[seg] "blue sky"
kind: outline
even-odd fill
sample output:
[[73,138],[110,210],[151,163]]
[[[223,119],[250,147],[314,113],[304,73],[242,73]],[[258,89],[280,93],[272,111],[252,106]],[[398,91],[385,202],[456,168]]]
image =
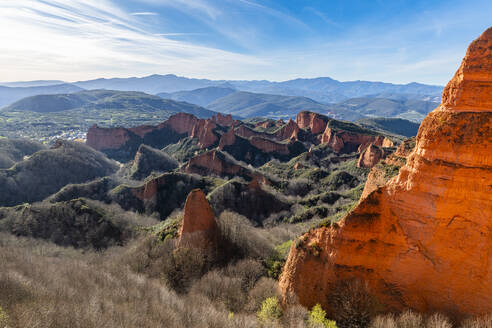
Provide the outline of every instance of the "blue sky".
[[455,1],[351,0],[340,1],[330,0],[132,0],[0,0],[0,80],[7,81],[42,79],[57,79],[72,81],[104,77],[123,77],[170,73],[191,77],[218,79],[255,79],[284,80],[300,77],[328,76],[340,80],[367,80],[400,83],[417,82],[444,85],[456,70],[468,44],[492,23],[492,0]]

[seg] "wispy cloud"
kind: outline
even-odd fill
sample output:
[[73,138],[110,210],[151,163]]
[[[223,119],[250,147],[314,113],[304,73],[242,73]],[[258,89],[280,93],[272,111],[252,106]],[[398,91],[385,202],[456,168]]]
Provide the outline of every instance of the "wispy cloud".
[[129,15],[136,16],[157,16],[160,14],[156,12],[134,12]]
[[139,15],[131,15],[109,0],[52,0],[48,2],[40,0],[25,0],[21,2],[14,0],[0,1],[0,74],[3,80],[33,79],[33,72],[41,78],[58,78],[68,80],[85,79],[89,77],[141,75],[152,73],[174,73],[195,76],[203,76],[218,77],[216,72],[222,72],[227,66],[232,75],[240,76],[253,68],[261,67],[266,63],[258,58],[213,48],[201,46],[168,38],[179,33],[164,33],[157,35],[146,30],[145,25],[139,21]]
[[304,6],[304,10],[312,13],[322,19],[326,24],[339,28],[340,26],[340,25],[328,17],[325,13],[321,12],[321,11],[309,6],[305,7]]
[[131,76],[171,73],[188,76],[222,79],[261,79],[282,80],[299,77],[329,76],[341,80],[365,79],[404,83],[414,81],[443,85],[453,74],[466,49],[467,44],[490,24],[490,0],[480,0],[449,6],[444,3],[423,11],[412,10],[401,14],[391,12],[380,15],[381,7],[376,14],[382,21],[372,17],[364,22],[353,18],[350,5],[339,10],[329,10],[329,6],[296,4],[288,7],[285,2],[266,0],[136,0],[131,3],[122,0],[0,0],[0,76],[2,80],[54,79],[79,80],[98,77]]
[[158,6],[164,6],[162,5],[170,6],[176,9],[185,11],[186,12],[194,11],[199,13],[204,14],[210,18],[215,19],[223,12],[216,6],[206,0],[137,0],[138,2],[150,4]]

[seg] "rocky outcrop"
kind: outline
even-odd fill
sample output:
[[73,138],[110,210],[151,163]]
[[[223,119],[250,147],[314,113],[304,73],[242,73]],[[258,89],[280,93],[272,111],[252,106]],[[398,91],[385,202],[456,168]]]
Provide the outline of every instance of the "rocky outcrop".
[[384,149],[373,144],[371,144],[363,150],[360,154],[357,164],[357,167],[362,168],[371,168],[375,166],[385,155],[385,153]]
[[165,130],[171,131],[179,135],[183,135],[192,136],[193,129],[199,120],[194,115],[186,113],[177,113],[164,122],[156,126],[148,125],[144,125],[131,128],[124,128],[120,127],[116,128],[101,128],[96,125],[92,126],[88,131],[86,144],[97,150],[118,149],[123,147],[131,139],[138,139],[137,142],[143,143],[144,139],[150,134],[154,134],[158,131]]
[[211,146],[217,142],[218,138],[213,129],[217,128],[217,124],[211,120],[206,119],[200,119],[195,125],[190,136],[194,138],[198,139],[198,145],[202,148],[207,148]]
[[450,110],[475,112],[478,111],[491,111],[492,105],[492,41],[492,30],[489,28],[481,37],[473,42],[469,47],[465,58],[453,78],[444,90],[442,97],[442,106]]
[[252,145],[257,148],[266,153],[274,153],[283,155],[287,155],[290,153],[288,144],[276,142],[272,140],[260,137],[252,137],[249,139],[251,144]]
[[224,126],[230,127],[235,125],[236,123],[233,119],[232,115],[231,114],[223,115],[221,113],[217,113],[219,114],[213,116],[212,118],[212,122],[213,121],[219,125]]
[[[410,308],[427,313],[439,311],[455,315],[480,315],[492,312],[492,219],[492,151],[492,32],[492,28],[471,44],[458,71],[444,91],[442,104],[425,118],[419,130],[415,148],[398,174],[384,186],[372,192],[347,216],[337,226],[314,229],[304,236],[301,243],[292,247],[280,283],[283,293],[295,292],[302,304],[309,307],[319,302],[331,311],[329,297],[334,285],[341,280],[357,279],[367,282],[371,291],[388,310]],[[309,252],[315,245],[319,252]]]
[[299,112],[296,118],[296,122],[299,128],[304,129],[310,129],[311,133],[316,134],[322,133],[326,128],[327,123],[329,120],[329,118],[323,115],[313,112],[303,111]]
[[397,175],[401,167],[406,164],[406,159],[414,149],[415,145],[415,138],[409,138],[411,139],[404,140],[398,147],[395,152],[391,154],[372,167],[367,179],[361,196],[361,200],[367,197],[370,193],[383,186],[392,178]]
[[292,140],[296,140],[298,139],[299,127],[291,118],[286,125],[285,125],[281,128],[275,133],[275,137],[279,140],[283,140],[287,139]]
[[97,150],[113,149],[117,149],[122,147],[129,141],[133,134],[127,129],[123,128],[103,128],[93,125],[87,132],[86,140],[86,144],[93,148]]
[[184,209],[184,217],[179,230],[178,247],[194,247],[203,248],[216,247],[218,243],[219,231],[217,224],[215,220],[213,211],[205,195],[201,189],[193,189],[187,197]]
[[184,113],[178,113],[173,115],[167,120],[159,126],[169,128],[179,134],[186,134],[190,136],[192,132],[194,127],[199,119],[192,114]]
[[265,120],[267,121],[262,121],[255,124],[256,127],[260,127],[266,129],[270,128],[275,126],[275,122],[271,120]]
[[271,136],[267,133],[261,132],[254,130],[253,130],[245,125],[241,125],[236,129],[236,133],[237,135],[242,137],[248,139],[252,137],[261,137],[268,138]]
[[219,149],[223,151],[224,147],[234,145],[234,144],[236,141],[236,134],[235,136],[234,128],[230,128],[228,132],[222,135],[219,142]]
[[337,129],[327,126],[321,138],[321,143],[326,144],[336,152],[340,153],[360,152],[372,144],[381,147],[391,147],[393,144],[391,140],[383,136],[371,134],[369,130],[364,133],[363,129],[353,131],[342,129]]
[[138,186],[131,186],[121,185],[113,189],[109,194],[110,199],[120,205],[123,209],[128,210],[142,212],[150,215],[158,212],[161,219],[165,219],[177,208],[182,208],[189,192],[194,189],[199,188],[208,192],[214,187],[211,179],[204,177],[200,177],[184,173],[173,172],[171,173],[165,173],[156,177],[149,178],[142,184]]
[[239,176],[251,180],[256,178],[263,183],[269,183],[267,179],[261,174],[241,165],[230,156],[218,150],[212,150],[194,157],[183,167],[183,171],[190,173],[194,173],[204,175],[212,175],[232,177]]
[[326,129],[327,123],[330,119],[323,115],[313,112],[303,111],[299,112],[296,118],[296,122],[299,128],[304,129],[310,129],[311,133],[316,134],[322,133]]

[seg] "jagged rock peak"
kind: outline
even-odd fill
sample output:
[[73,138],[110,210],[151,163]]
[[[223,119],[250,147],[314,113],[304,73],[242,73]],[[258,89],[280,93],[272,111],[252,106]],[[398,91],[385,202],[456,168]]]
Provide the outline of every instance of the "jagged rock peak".
[[484,32],[480,37],[471,43],[459,68],[452,79],[443,91],[441,110],[466,111],[492,111],[492,27]]
[[205,248],[217,245],[218,235],[219,233],[217,224],[215,220],[213,211],[205,195],[201,189],[194,189],[189,194],[186,200],[184,211],[184,218],[179,233],[179,246],[192,246],[201,248]]

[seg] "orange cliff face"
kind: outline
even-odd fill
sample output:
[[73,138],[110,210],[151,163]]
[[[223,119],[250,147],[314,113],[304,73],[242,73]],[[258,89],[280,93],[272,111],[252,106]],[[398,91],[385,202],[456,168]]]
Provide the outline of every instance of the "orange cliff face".
[[291,118],[286,125],[285,125],[275,133],[276,138],[279,140],[286,140],[284,139],[296,140],[298,139],[299,127]]
[[373,144],[371,144],[363,150],[360,154],[357,164],[357,167],[370,168],[374,167],[385,155],[385,151],[381,148]]
[[218,150],[211,150],[198,155],[190,159],[187,164],[183,166],[181,170],[187,173],[192,173],[206,175],[229,176],[240,176],[249,179],[249,180],[256,179],[264,184],[269,184],[268,179],[264,176],[257,172],[252,171],[247,168],[240,165],[222,152]]
[[101,128],[94,124],[87,132],[87,137],[86,144],[93,148],[97,150],[110,149],[117,149],[123,146],[126,142],[130,140],[131,136],[131,132],[124,128]]
[[218,138],[213,129],[217,128],[217,124],[214,121],[206,119],[200,119],[194,126],[190,137],[198,139],[198,145],[202,148],[207,148],[211,146],[217,142]]
[[370,145],[373,144],[380,147],[393,147],[393,142],[389,139],[379,135],[371,135],[367,134],[350,132],[342,130],[335,130],[327,126],[321,138],[321,143],[326,144],[336,152],[352,152],[354,151],[361,152]]
[[221,113],[217,113],[217,115],[214,115],[211,120],[220,125],[230,127],[236,125],[238,122],[234,120],[231,114],[223,115]]
[[303,111],[298,113],[296,120],[298,127],[302,129],[306,129],[309,128],[313,134],[318,134],[323,132],[327,126],[328,118],[320,114],[306,111]]
[[219,230],[215,220],[213,211],[202,190],[198,189],[193,189],[188,196],[184,208],[184,217],[179,232],[178,247],[191,246],[202,248],[213,246],[216,246],[218,242]]
[[[492,28],[471,44],[461,66],[444,91],[442,104],[427,116],[420,127],[415,148],[397,175],[384,186],[372,192],[336,227],[318,228],[305,235],[301,247],[292,247],[279,284],[284,294],[295,293],[302,304],[309,307],[319,302],[330,311],[329,295],[334,285],[341,280],[356,279],[366,281],[372,292],[389,311],[408,308],[427,313],[439,311],[454,315],[478,315],[492,312],[492,96]],[[316,257],[308,250],[316,243],[322,249]]]
[[393,177],[398,174],[399,169],[406,163],[406,160],[415,147],[415,138],[409,138],[411,139],[404,140],[398,147],[395,152],[389,155],[374,166],[371,169],[368,176],[361,196],[361,200],[365,198],[376,189],[383,186]]
[[290,153],[289,146],[288,144],[276,142],[266,138],[258,137],[254,136],[249,139],[251,144],[252,145],[257,148],[264,152],[269,153],[275,153],[284,155],[288,155]]
[[194,127],[199,119],[192,114],[184,113],[178,113],[173,115],[165,122],[159,126],[167,127],[179,134],[186,134],[190,136],[192,132]]

